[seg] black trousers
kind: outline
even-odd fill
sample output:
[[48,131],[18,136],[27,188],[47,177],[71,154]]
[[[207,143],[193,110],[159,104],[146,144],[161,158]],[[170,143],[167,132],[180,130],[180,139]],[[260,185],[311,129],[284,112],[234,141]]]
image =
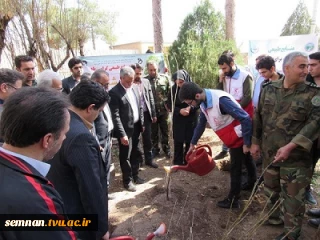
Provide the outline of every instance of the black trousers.
[[123,184],[127,185],[128,184],[136,177],[138,176],[139,168],[139,161],[137,157],[137,152],[139,140],[139,136],[141,132],[141,126],[140,122],[138,122],[134,124],[134,131],[132,137],[129,137],[129,146],[126,146],[122,145],[120,139],[118,139],[119,145],[119,152],[120,166],[122,171],[123,179]]
[[241,187],[242,181],[241,182],[242,174],[242,162],[244,162],[246,166],[248,173],[248,184],[254,184],[257,178],[256,166],[253,160],[250,155],[250,153],[244,154],[243,151],[243,146],[236,148],[230,148],[231,167],[230,171],[231,185],[228,197],[229,199],[233,199],[234,198],[236,200],[240,198]]
[[176,165],[185,165],[186,163],[185,157],[187,152],[188,151],[190,146],[190,142],[182,142],[174,141],[174,157],[173,164]]
[[145,163],[150,163],[152,160],[152,141],[151,136],[152,122],[151,117],[148,111],[145,111],[144,114],[144,123],[145,129],[143,133],[142,132],[143,148],[145,160]]

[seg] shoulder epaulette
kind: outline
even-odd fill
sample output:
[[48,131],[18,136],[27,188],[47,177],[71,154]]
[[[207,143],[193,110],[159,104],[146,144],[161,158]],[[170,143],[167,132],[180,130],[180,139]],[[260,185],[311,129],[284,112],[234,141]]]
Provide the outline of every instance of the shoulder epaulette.
[[317,84],[310,82],[306,82],[304,83],[310,87],[318,89],[320,89],[320,85],[319,87]]

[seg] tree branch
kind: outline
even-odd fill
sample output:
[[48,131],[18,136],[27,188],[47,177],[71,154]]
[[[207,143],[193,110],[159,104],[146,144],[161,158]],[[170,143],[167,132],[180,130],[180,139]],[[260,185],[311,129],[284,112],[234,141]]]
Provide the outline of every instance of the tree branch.
[[53,25],[50,26],[62,37],[62,39],[66,42],[67,48],[67,49],[71,51],[72,56],[75,57],[75,54],[72,47],[71,46],[69,42],[57,28]]
[[48,58],[51,64],[51,67],[53,71],[57,72],[63,65],[67,60],[68,58],[69,60],[70,54],[68,47],[66,50],[66,55],[62,61],[57,65],[59,66],[55,66],[54,62],[52,58],[51,53],[48,53]]

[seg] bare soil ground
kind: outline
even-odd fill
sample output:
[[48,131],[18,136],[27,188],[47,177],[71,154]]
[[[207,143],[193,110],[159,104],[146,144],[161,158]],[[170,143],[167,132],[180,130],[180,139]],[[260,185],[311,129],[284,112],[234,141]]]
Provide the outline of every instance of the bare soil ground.
[[[109,201],[109,215],[110,231],[112,236],[129,235],[141,240],[145,239],[148,232],[154,231],[163,221],[166,225],[168,231],[165,236],[154,238],[158,239],[185,240],[245,239],[273,239],[282,232],[282,228],[263,224],[258,228],[254,226],[260,221],[265,204],[265,200],[260,187],[248,209],[243,211],[245,205],[250,196],[251,192],[242,192],[241,209],[237,210],[220,209],[215,204],[227,195],[230,183],[229,172],[220,170],[216,168],[206,176],[200,177],[190,172],[179,171],[171,175],[171,198],[167,200],[165,185],[165,172],[162,166],[169,166],[171,160],[162,156],[155,160],[159,165],[158,169],[143,166],[139,175],[146,180],[145,184],[137,185],[137,192],[128,192],[123,187],[116,145],[113,151],[113,161],[115,165],[115,177],[111,184],[110,194],[115,198]],[[211,129],[206,129],[200,143],[210,143],[214,155],[221,151],[221,143],[217,137]],[[307,216],[305,215],[301,239],[320,239],[320,231],[307,225]],[[320,193],[320,178],[314,187],[315,192]],[[233,227],[240,214],[243,218],[240,223]],[[320,199],[318,194],[318,203]]]

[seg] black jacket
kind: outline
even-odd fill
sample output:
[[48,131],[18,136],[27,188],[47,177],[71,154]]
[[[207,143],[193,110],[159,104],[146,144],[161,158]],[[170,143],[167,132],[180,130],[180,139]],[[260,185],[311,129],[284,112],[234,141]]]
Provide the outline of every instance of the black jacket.
[[[110,105],[111,112],[114,125],[114,137],[119,138],[126,136],[132,137],[133,133],[134,127],[133,111],[131,107],[125,90],[120,83],[119,83],[108,92],[111,98]],[[139,93],[136,87],[137,86],[133,86],[133,90],[136,97],[137,102],[139,110],[140,117],[141,129],[142,129],[144,122],[144,117],[141,102],[139,97]]]
[[63,92],[67,94],[70,94],[71,91],[75,86],[77,82],[77,80],[76,82],[72,75],[71,76],[62,80],[62,84]]
[[[184,116],[180,114],[180,109],[188,107],[188,104],[180,102],[179,95],[180,88],[175,84],[171,89],[169,93],[168,100],[168,105],[169,109],[173,112],[173,125],[172,123],[173,131],[173,137],[175,141],[180,142],[191,142],[194,130],[197,124],[197,120],[199,115],[199,108],[191,108],[190,112],[188,116]],[[172,108],[172,99],[174,103],[174,108]],[[172,97],[171,95],[172,92]]]
[[107,189],[105,165],[101,155],[100,148],[96,138],[92,135],[79,116],[70,110],[70,129],[58,153],[47,163],[51,164],[51,168],[48,174],[48,178],[54,185],[64,201],[67,214],[98,214],[98,232],[89,232],[79,231],[79,238],[83,240],[87,240],[100,239],[108,230],[108,203],[106,195]]
[[[32,214],[30,215],[38,214],[66,214],[61,196],[49,181],[44,177],[34,168],[29,164],[23,160],[0,151],[0,214]],[[39,239],[54,240],[58,239],[65,240],[76,239],[76,234],[70,229],[67,231],[3,231],[2,226],[0,228],[0,240],[22,240]]]

